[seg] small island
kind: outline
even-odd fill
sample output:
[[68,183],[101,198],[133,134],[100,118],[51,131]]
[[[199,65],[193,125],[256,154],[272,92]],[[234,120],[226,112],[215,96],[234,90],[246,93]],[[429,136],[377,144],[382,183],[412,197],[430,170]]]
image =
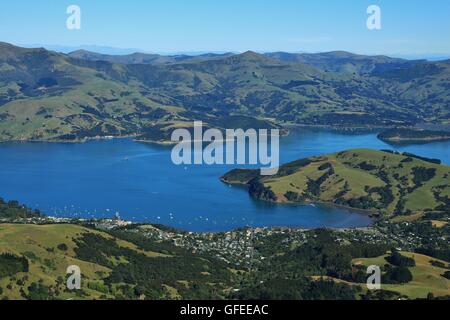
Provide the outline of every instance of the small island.
[[441,141],[450,140],[450,132],[443,131],[423,130],[412,129],[404,128],[398,128],[396,129],[390,129],[379,134],[378,137],[381,140],[390,143],[418,142],[426,142]]
[[379,215],[388,217],[409,215],[427,212],[450,212],[450,167],[436,163],[433,159],[418,157],[408,153],[402,154],[391,151],[382,151],[366,149],[354,149],[327,155],[299,160],[282,166],[276,176],[261,176],[258,170],[235,169],[225,174],[220,180],[231,185],[246,185],[251,196],[261,200],[277,203],[319,203],[330,204],[358,210],[363,210],[375,215]]

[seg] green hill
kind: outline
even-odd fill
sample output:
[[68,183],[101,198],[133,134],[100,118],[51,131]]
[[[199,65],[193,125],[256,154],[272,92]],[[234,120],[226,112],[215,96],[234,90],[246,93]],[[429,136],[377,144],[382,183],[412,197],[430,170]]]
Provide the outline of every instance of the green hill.
[[413,60],[414,61],[384,56],[373,56],[359,55],[343,51],[332,51],[334,52],[316,53],[290,53],[282,52],[266,53],[265,55],[278,60],[303,63],[313,66],[321,70],[325,71],[361,74],[369,75],[380,71],[381,70],[391,70],[401,68],[406,68],[425,61]]
[[[115,237],[105,232],[95,230],[76,225],[44,225],[0,224],[0,297],[11,299],[29,299],[36,300],[59,299],[179,299],[208,299],[221,298],[227,283],[230,283],[231,272],[220,262],[204,256],[196,255],[165,242],[148,241],[144,242],[136,235],[129,241]],[[80,267],[82,274],[82,291],[71,291],[66,289],[66,268],[72,264]],[[21,263],[25,259],[25,264]]]
[[[137,133],[140,126],[151,121],[156,113],[161,121],[172,112],[171,108],[159,104],[144,96],[132,82],[127,83],[118,81],[98,69],[76,63],[75,60],[61,54],[40,49],[23,49],[0,43],[0,140],[74,140],[90,137],[112,135],[117,136]],[[115,72],[117,76],[121,73],[121,66],[111,66],[110,73]]]
[[450,167],[434,163],[433,159],[419,158],[411,154],[396,154],[391,152],[362,149],[355,149],[317,157],[301,160],[281,166],[278,175],[267,177],[260,176],[258,170],[233,170],[222,177],[222,181],[232,184],[248,185],[250,194],[258,199],[280,203],[327,203],[357,209],[367,210],[376,214],[389,215],[406,215],[428,211],[450,212]]
[[4,219],[10,220],[13,219],[24,219],[43,216],[38,210],[34,210],[30,209],[25,206],[20,204],[16,201],[10,201],[6,202],[4,199],[0,198],[0,221]]
[[[229,54],[179,58],[137,54],[129,56],[104,56],[87,52],[78,52],[67,55],[41,49],[27,49],[0,42],[0,140],[77,140],[94,137],[140,135],[149,140],[167,140],[167,131],[198,119],[199,115],[223,123],[224,117],[243,116],[266,122],[267,126],[289,124],[348,126],[383,126],[412,125],[418,123],[448,123],[450,111],[449,107],[450,61],[435,62],[402,60],[383,57],[368,57],[336,52],[299,58],[281,58],[277,55],[264,55],[251,52],[234,55]],[[330,71],[329,65],[341,66]]]
[[196,61],[220,58],[232,55],[232,53],[216,54],[203,54],[194,56],[186,55],[176,55],[166,56],[157,54],[135,53],[124,55],[115,55],[101,54],[94,52],[83,50],[78,50],[67,54],[73,58],[94,61],[103,61],[122,64],[142,64],[161,65],[189,61]]
[[[0,224],[0,299],[27,299],[31,300],[66,299],[119,299],[123,300],[158,299],[184,299],[193,300],[216,299],[237,299],[250,300],[269,299],[312,300],[426,298],[430,292],[436,297],[448,297],[450,293],[450,281],[446,276],[450,261],[448,241],[449,227],[444,221],[438,226],[428,220],[417,220],[406,223],[383,222],[370,228],[341,230],[307,230],[291,228],[255,229],[242,229],[219,233],[188,233],[161,226],[138,225],[102,230],[82,225],[82,221],[72,221],[76,224]],[[365,283],[367,278],[366,269],[367,265],[379,265],[383,273],[382,291],[367,292]],[[80,290],[71,291],[66,288],[67,266],[79,266],[82,274]],[[387,250],[400,246],[406,249],[392,256]]]
[[414,129],[402,128],[392,129],[383,132],[378,135],[378,138],[383,141],[392,143],[415,142],[426,142],[437,141],[450,140],[450,132],[446,131],[419,130]]

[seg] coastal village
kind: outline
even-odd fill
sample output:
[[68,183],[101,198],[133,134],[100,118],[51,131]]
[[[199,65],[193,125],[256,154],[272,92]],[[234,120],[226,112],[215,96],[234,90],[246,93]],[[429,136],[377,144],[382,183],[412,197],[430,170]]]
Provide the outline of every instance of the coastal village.
[[[121,219],[118,213],[111,218],[105,219],[74,219],[55,217],[34,217],[25,219],[19,218],[8,220],[3,219],[0,223],[51,224],[77,224],[105,231],[124,230],[143,236],[151,241],[168,242],[196,253],[214,256],[218,259],[237,268],[251,268],[266,259],[263,253],[265,245],[270,245],[272,239],[282,240],[276,242],[285,245],[279,250],[294,249],[302,245],[315,235],[312,230],[297,228],[278,227],[270,228],[244,228],[223,232],[187,232],[157,225],[135,223]],[[425,244],[437,246],[446,246],[450,241],[450,234],[443,229],[450,223],[450,218],[446,217],[447,221],[441,221],[441,228],[432,227],[426,230],[417,231],[417,225],[413,222],[401,222],[395,223],[388,221],[380,221],[370,227],[360,228],[334,229],[336,236],[336,242],[342,244],[356,243],[389,244],[399,250],[412,250]]]

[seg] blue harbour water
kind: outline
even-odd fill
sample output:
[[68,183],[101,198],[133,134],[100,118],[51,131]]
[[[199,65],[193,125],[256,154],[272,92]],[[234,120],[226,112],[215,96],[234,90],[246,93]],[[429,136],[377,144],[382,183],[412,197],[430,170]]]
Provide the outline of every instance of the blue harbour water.
[[[8,200],[15,199],[33,208],[39,209],[48,215],[67,217],[110,217],[118,211],[123,219],[139,222],[159,223],[191,231],[222,231],[244,226],[263,227],[268,226],[323,227],[358,227],[370,225],[371,220],[368,216],[354,211],[324,206],[302,205],[276,205],[253,200],[244,189],[223,184],[218,177],[240,165],[190,166],[175,166],[171,160],[171,147],[140,143],[127,139],[93,141],[78,144],[48,143],[0,143],[0,196]],[[395,147],[378,140],[375,133],[355,134],[346,134],[325,130],[300,129],[292,131],[290,135],[281,139],[280,146],[281,163],[352,148],[368,148],[406,151],[428,157],[441,159],[445,164],[450,164],[450,142],[441,142]]]

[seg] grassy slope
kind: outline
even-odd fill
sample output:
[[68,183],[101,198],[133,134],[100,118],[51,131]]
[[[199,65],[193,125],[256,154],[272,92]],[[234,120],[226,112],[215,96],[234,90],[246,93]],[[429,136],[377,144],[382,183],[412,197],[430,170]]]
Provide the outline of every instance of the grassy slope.
[[[42,49],[24,49],[0,43],[0,140],[50,140],[72,132],[79,138],[100,135],[122,135],[144,133],[147,126],[162,124],[166,127],[178,121],[198,119],[198,114],[182,115],[185,110],[216,116],[220,119],[225,115],[245,115],[258,118],[273,119],[279,123],[321,124],[349,126],[356,125],[366,125],[409,124],[424,121],[449,122],[448,95],[450,67],[449,62],[423,63],[406,63],[404,68],[392,68],[392,61],[388,59],[375,60],[388,69],[376,74],[372,59],[363,59],[363,65],[368,64],[372,73],[354,74],[345,67],[334,72],[318,69],[298,61],[282,61],[250,52],[239,55],[211,59],[203,58],[165,65],[124,65],[101,62],[79,60]],[[362,57],[348,56],[344,65]],[[168,114],[151,114],[158,108],[165,110]],[[49,80],[57,83],[44,84]],[[326,56],[320,59],[333,59]]]
[[[4,290],[0,297],[7,297],[11,299],[23,299],[20,290],[24,290],[26,295],[28,286],[32,283],[41,281],[45,286],[60,290],[59,299],[81,299],[76,293],[64,291],[65,281],[61,285],[56,285],[56,279],[60,277],[65,278],[66,268],[70,265],[78,265],[82,271],[82,288],[86,294],[82,299],[101,299],[105,297],[114,298],[113,293],[96,291],[105,286],[103,280],[113,271],[109,268],[77,258],[74,250],[76,246],[75,240],[80,238],[84,234],[95,234],[108,239],[113,239],[116,244],[123,248],[127,248],[145,255],[151,259],[158,257],[166,259],[173,257],[137,248],[135,244],[114,238],[103,232],[85,228],[77,225],[28,225],[4,224],[0,227],[0,253],[12,253],[19,256],[26,256],[30,264],[29,273],[19,273],[11,277],[0,279],[0,287]],[[450,294],[450,281],[441,276],[448,269],[432,266],[431,261],[438,261],[447,266],[447,262],[416,253],[402,252],[403,255],[414,258],[417,266],[410,268],[414,279],[409,283],[401,285],[383,285],[382,289],[398,292],[411,298],[425,298],[430,291],[436,296],[445,296]],[[384,266],[387,262],[384,255],[374,258],[359,258],[351,260],[353,265],[373,265]],[[175,299],[183,297],[175,287],[162,283],[166,291],[166,296]],[[125,257],[117,257],[106,256],[115,265],[122,263],[128,263]],[[181,285],[185,285],[188,291],[191,283],[180,278],[177,282]],[[365,293],[364,284],[350,283],[332,278],[334,281],[346,283],[353,286],[361,285]],[[68,249],[64,251],[56,247],[62,243],[66,244]],[[207,276],[210,272],[199,272]],[[22,280],[24,284],[19,284],[16,280]],[[148,278],[152,278],[150,273]],[[12,288],[8,289],[9,284]],[[94,283],[97,287],[92,286]]]
[[[0,253],[12,253],[19,256],[25,255],[28,259],[30,264],[30,271],[27,273],[19,273],[12,277],[0,279],[0,286],[4,290],[3,295],[11,299],[23,299],[19,291],[23,287],[26,293],[29,284],[42,280],[44,285],[49,286],[56,286],[55,280],[59,277],[65,278],[67,266],[74,265],[79,266],[82,272],[82,289],[87,292],[90,299],[99,298],[103,293],[88,288],[88,283],[102,283],[102,279],[108,275],[111,270],[97,264],[77,259],[74,250],[75,246],[74,239],[78,238],[84,233],[92,233],[97,234],[109,239],[112,237],[101,232],[74,225],[50,225],[40,226],[32,225],[0,224]],[[142,251],[133,244],[122,240],[115,240],[119,246],[131,249],[145,254],[150,257],[156,257],[162,255],[152,252]],[[63,291],[65,284],[65,280],[63,285],[59,287],[61,292],[59,298],[63,299],[78,298],[74,293]],[[12,279],[23,279],[26,275],[28,278],[23,286],[17,285]],[[63,243],[67,245],[68,251],[57,250],[57,246]],[[12,289],[7,289],[6,286],[11,283]]]
[[[74,133],[80,138],[97,135],[125,135],[138,132],[140,127],[152,123],[152,118],[147,115],[157,109],[164,109],[168,114],[175,112],[170,103],[159,103],[144,95],[138,83],[132,79],[125,79],[123,66],[110,64],[106,68],[93,65],[85,65],[63,55],[40,49],[25,49],[14,47],[0,43],[0,140],[50,140],[69,133]],[[45,79],[52,79],[57,85],[39,85]],[[94,128],[99,128],[95,134],[86,132]],[[157,120],[164,121],[164,115]]]
[[[437,297],[450,295],[450,280],[447,279],[441,276],[447,269],[445,269],[433,266],[430,262],[433,260],[443,262],[446,266],[446,262],[416,253],[402,252],[402,255],[409,257],[414,258],[416,265],[415,267],[411,267],[410,270],[413,276],[413,280],[409,283],[400,285],[388,284],[382,285],[382,289],[387,290],[394,291],[407,296],[412,299],[419,298],[426,298],[428,293],[432,293]],[[375,265],[382,266],[389,263],[384,258],[387,256],[381,256],[376,258],[362,259],[356,259],[352,262],[356,265],[362,265],[366,266]]]
[[[277,202],[283,203],[294,201],[287,197],[288,191],[302,196],[301,202],[319,202],[334,203],[361,209],[368,209],[372,211],[377,211],[391,215],[395,212],[400,199],[404,199],[403,213],[407,212],[412,214],[435,209],[442,204],[435,196],[433,192],[437,192],[442,196],[449,196],[450,188],[449,179],[450,167],[434,164],[413,158],[406,161],[407,157],[402,155],[367,149],[356,149],[308,159],[312,162],[305,166],[300,166],[284,174],[284,168],[291,165],[282,166],[280,170],[281,174],[273,177],[263,177],[258,180],[267,188],[273,191],[277,198]],[[413,169],[418,167],[436,170],[435,176],[428,181],[423,182],[421,187],[415,187]],[[324,165],[332,166],[333,171],[320,186],[320,191],[318,195],[311,195],[308,191],[308,181],[317,180],[331,169],[322,169]],[[224,176],[223,181],[230,183],[237,183],[242,178],[246,184],[249,179],[241,173],[251,174],[251,171],[241,171],[239,176],[235,172]],[[383,204],[381,200],[381,194],[375,190],[367,190],[375,187],[388,188],[392,194],[393,198],[389,203]],[[361,208],[348,202],[362,197],[370,199],[375,202],[366,208]],[[379,173],[383,171],[385,178]],[[366,166],[360,165],[365,162]],[[400,182],[399,178],[405,179]],[[402,189],[404,194],[400,195]]]

